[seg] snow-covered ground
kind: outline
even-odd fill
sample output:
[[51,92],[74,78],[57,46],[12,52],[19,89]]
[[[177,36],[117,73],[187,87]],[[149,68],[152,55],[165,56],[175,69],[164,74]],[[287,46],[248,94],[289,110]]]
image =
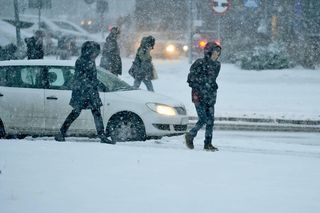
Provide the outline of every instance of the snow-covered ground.
[[146,142],[120,143],[113,145],[100,144],[95,140],[69,138],[67,143],[57,143],[50,138],[0,141],[0,212],[7,213],[55,213],[59,212],[76,213],[101,212],[150,212],[154,213],[173,212],[200,212],[207,213],[218,212],[231,213],[235,212],[244,213],[299,213],[303,212],[316,213],[320,212],[320,168],[320,135],[311,133],[279,133],[216,131],[215,144],[222,150],[214,153],[202,151],[204,132],[200,131],[195,143],[195,150],[187,150],[182,143],[183,136],[154,140]]
[[[143,142],[121,143],[114,145],[99,144],[96,139],[80,138],[68,138],[66,143],[59,143],[50,138],[27,138],[23,140],[0,140],[0,213],[44,213],[130,212],[150,212],[154,213],[173,212],[187,212],[262,213],[320,213],[320,141],[320,135],[316,133],[260,132],[215,131],[214,143],[221,151],[213,153],[202,151],[204,132],[200,131],[195,141],[195,150],[188,150],[183,143],[183,136],[171,137]],[[216,110],[217,116],[253,117],[320,120],[320,115],[320,83],[320,70],[295,69],[268,71],[244,71],[231,64],[223,64],[219,80],[218,100]],[[190,90],[186,83],[189,65],[186,60],[174,61],[154,60],[160,78],[153,83],[156,91],[184,102],[190,115],[196,115],[193,105],[190,100]],[[122,79],[131,84],[133,80],[127,73],[133,59],[123,59],[124,66]]]

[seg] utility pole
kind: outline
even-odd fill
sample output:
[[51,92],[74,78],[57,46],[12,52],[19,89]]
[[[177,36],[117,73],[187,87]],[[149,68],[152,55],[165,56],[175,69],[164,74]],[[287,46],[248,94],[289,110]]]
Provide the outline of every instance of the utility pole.
[[193,11],[192,4],[192,0],[189,0],[188,2],[189,18],[189,33],[188,31],[189,37],[189,64],[192,64],[192,59],[193,61],[192,57],[193,37],[193,29],[192,31],[193,25],[193,16],[192,9]]
[[19,15],[18,0],[14,0],[14,12],[15,16],[16,28],[16,33],[17,47],[20,48],[22,43],[21,42],[20,24]]

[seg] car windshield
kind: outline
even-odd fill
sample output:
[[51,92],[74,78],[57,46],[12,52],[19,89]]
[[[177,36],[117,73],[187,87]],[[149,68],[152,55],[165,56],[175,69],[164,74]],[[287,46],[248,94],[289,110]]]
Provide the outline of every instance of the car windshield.
[[121,91],[135,90],[135,88],[134,88],[125,82],[121,80],[117,77],[110,73],[108,71],[101,67],[97,67],[97,72],[98,78],[107,88],[108,92]]
[[75,28],[75,27],[68,23],[60,21],[53,21],[55,24],[61,28],[68,30],[70,30],[74,31],[79,32],[79,30]]

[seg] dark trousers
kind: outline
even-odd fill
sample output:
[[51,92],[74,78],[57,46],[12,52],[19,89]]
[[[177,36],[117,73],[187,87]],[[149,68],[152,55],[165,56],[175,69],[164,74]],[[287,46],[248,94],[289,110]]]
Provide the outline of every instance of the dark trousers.
[[151,80],[144,79],[142,80],[135,79],[134,82],[134,83],[133,87],[137,89],[140,87],[142,81],[146,86],[147,90],[150,91],[154,92],[154,90],[153,85]]
[[195,105],[198,117],[199,120],[198,120],[196,124],[189,132],[192,137],[196,137],[197,134],[200,129],[205,125],[206,125],[205,134],[205,139],[204,143],[207,144],[211,143],[212,139],[214,123],[214,113],[215,109],[214,108],[214,104],[210,105],[205,103],[196,103]]
[[[60,131],[62,135],[66,135],[67,130],[68,130],[71,125],[79,116],[82,110],[80,109],[76,109],[74,108],[69,115],[68,115],[61,128]],[[92,115],[93,115],[96,128],[97,132],[98,135],[102,135],[104,132],[104,126],[102,117],[101,112],[99,108],[95,109],[92,109]]]

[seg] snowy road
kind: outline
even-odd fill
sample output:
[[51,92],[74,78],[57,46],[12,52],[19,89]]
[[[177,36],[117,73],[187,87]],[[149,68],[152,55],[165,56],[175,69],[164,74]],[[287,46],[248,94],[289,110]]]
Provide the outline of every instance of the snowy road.
[[201,130],[195,142],[195,150],[187,150],[182,143],[183,136],[171,137],[144,142],[120,143],[114,146],[99,143],[94,139],[80,138],[82,139],[69,138],[67,143],[58,143],[49,138],[43,138],[19,140],[0,140],[0,212],[11,213],[29,212],[35,213],[66,212],[70,213],[105,212],[216,212],[302,213],[300,212],[316,213],[320,212],[320,168],[320,135],[315,133],[301,133],[216,131],[214,143],[222,150],[213,154],[202,150],[202,139],[205,133]]

